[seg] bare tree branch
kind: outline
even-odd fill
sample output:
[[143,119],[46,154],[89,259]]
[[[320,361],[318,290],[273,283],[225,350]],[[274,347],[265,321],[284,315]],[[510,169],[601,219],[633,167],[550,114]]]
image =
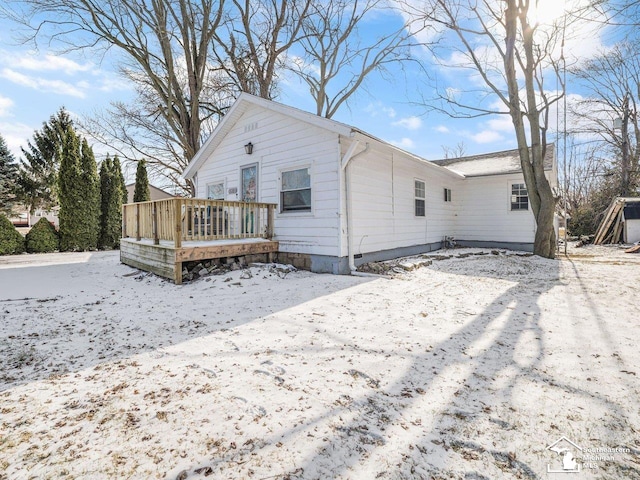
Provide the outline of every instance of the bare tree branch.
[[442,104],[441,110],[467,117],[508,112],[512,121],[530,204],[537,224],[534,252],[542,256],[551,257],[555,256],[555,238],[553,226],[556,199],[545,174],[545,162],[550,107],[562,98],[564,90],[550,91],[545,88],[545,81],[550,76],[562,85],[559,66],[562,59],[558,46],[563,38],[565,28],[575,17],[571,11],[565,18],[542,26],[531,19],[533,10],[531,1],[509,0],[494,2],[487,0],[429,0],[419,6],[408,2],[404,4],[407,14],[423,25],[431,23],[444,41],[428,46],[438,59],[442,45],[446,45],[448,51],[457,54],[457,62],[440,61],[449,66],[471,68],[491,96],[498,101],[498,106],[485,107],[477,96],[473,98],[466,92],[440,92],[437,98]]
[[316,114],[330,119],[352,95],[361,88],[369,75],[374,72],[384,73],[386,66],[392,63],[397,66],[412,59],[410,51],[413,42],[404,24],[369,41],[363,41],[359,34],[359,26],[368,20],[374,10],[384,8],[384,0],[349,1],[345,0],[332,0],[324,2],[315,2],[303,24],[300,43],[305,54],[291,63],[291,68],[308,86],[316,104]]
[[[191,159],[199,149],[202,139],[202,120],[211,114],[211,105],[204,94],[206,88],[208,51],[222,19],[224,1],[155,0],[144,2],[133,0],[23,0],[18,4],[25,8],[21,17],[22,23],[31,27],[30,39],[37,43],[43,36],[66,51],[100,46],[106,50],[116,49],[125,60],[123,72],[145,91],[145,96],[153,95],[157,114],[170,132],[175,146],[173,150],[174,158],[168,157],[164,162],[175,167]],[[193,194],[193,184],[185,187]]]

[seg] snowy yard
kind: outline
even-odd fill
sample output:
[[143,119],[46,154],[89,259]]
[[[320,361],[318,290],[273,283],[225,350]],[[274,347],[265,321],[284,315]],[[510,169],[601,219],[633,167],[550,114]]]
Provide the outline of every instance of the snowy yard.
[[[640,287],[640,254],[625,254],[617,247],[587,247],[573,250],[570,259],[551,260],[479,250],[452,251],[474,255],[445,259],[391,279],[290,273],[255,267],[178,286],[119,264],[118,252],[0,257],[0,479],[60,478],[83,479],[207,478],[224,479],[355,479],[640,478]],[[547,469],[568,469],[567,452],[546,448],[562,438],[581,468],[580,475],[547,474]]]

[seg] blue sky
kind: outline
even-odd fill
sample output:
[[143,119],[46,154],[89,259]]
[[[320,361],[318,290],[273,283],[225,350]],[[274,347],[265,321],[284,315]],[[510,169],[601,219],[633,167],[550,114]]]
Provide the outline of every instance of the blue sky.
[[[86,58],[79,54],[57,55],[43,44],[37,52],[28,47],[16,44],[15,26],[5,20],[0,20],[0,132],[16,156],[35,130],[63,105],[72,113],[81,117],[106,108],[111,101],[129,101],[134,95],[129,85],[119,77],[109,55],[102,59]],[[482,117],[468,120],[451,118],[415,104],[422,96],[432,95],[419,69],[409,66],[405,72],[392,71],[386,80],[376,77],[369,79],[367,90],[359,93],[347,106],[343,106],[334,119],[353,125],[393,144],[429,159],[443,158],[443,146],[453,148],[463,141],[466,155],[515,148],[513,129],[507,116]],[[457,88],[478,84],[473,72],[443,67],[432,67],[431,71],[441,85],[451,85]],[[307,110],[313,110],[313,103],[304,86],[284,80],[281,84],[279,101]],[[591,35],[587,40],[576,34],[573,47],[569,39],[568,50],[577,56],[587,55],[600,47],[607,39],[606,32],[604,38]],[[381,22],[400,22],[399,16],[381,12],[363,31],[365,35],[380,28]],[[430,55],[421,51],[422,59],[427,62]],[[576,93],[569,84],[569,94]],[[455,61],[453,56],[445,61]]]

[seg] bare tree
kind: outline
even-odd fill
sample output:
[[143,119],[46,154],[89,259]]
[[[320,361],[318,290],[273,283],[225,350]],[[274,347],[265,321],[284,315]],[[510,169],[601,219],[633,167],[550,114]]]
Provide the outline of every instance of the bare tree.
[[460,141],[453,147],[442,145],[443,150],[445,159],[456,158],[464,157],[466,152],[466,146],[464,141]]
[[[550,258],[555,257],[555,235],[553,223],[556,199],[544,170],[544,161],[547,149],[547,133],[549,126],[549,109],[563,96],[562,91],[550,92],[545,86],[551,76],[552,82],[562,84],[560,46],[563,40],[564,24],[555,22],[549,25],[538,24],[532,16],[536,2],[525,0],[507,0],[499,2],[488,0],[429,0],[418,8],[406,2],[405,9],[415,22],[430,28],[444,37],[458,56],[456,67],[470,69],[478,76],[478,82],[484,85],[484,97],[488,92],[502,105],[502,109],[492,108],[476,98],[475,102],[462,99],[454,92],[448,91],[442,98],[450,112],[466,112],[467,116],[494,114],[508,114],[512,121],[531,207],[537,226],[534,243],[534,254]],[[442,45],[438,45],[431,50],[438,54]]]
[[[17,0],[8,7],[14,9],[13,17],[28,29],[28,39],[37,43],[44,40],[56,45],[61,53],[82,49],[114,51],[121,74],[135,87],[137,98],[129,104],[117,102],[108,110],[87,120],[84,126],[92,136],[114,150],[125,160],[147,159],[151,175],[158,176],[182,188],[185,194],[195,194],[193,182],[181,179],[182,172],[239,92],[244,91],[270,99],[276,97],[279,75],[291,65],[291,49],[318,44],[331,36],[331,28],[338,28],[340,40],[323,51],[322,61],[329,66],[318,79],[319,112],[330,117],[361,86],[367,75],[402,57],[400,50],[408,38],[401,29],[364,47],[355,39],[357,25],[366,13],[381,4],[382,0],[364,0],[365,9],[344,0],[155,0],[150,2],[134,0]],[[332,95],[326,94],[339,77],[345,80],[345,86]],[[314,26],[325,26],[317,31],[316,41],[311,38]],[[358,62],[359,67],[348,69],[351,62]]]
[[[178,191],[188,195],[193,194],[192,184],[183,179],[182,173],[192,158],[185,155],[176,139],[175,132],[160,113],[162,105],[158,105],[158,98],[153,89],[148,87],[143,78],[131,83],[136,86],[137,96],[133,102],[112,102],[110,108],[100,112],[94,112],[84,119],[83,126],[93,138],[115,151],[132,165],[140,158],[146,159],[150,177],[161,187],[178,187]],[[200,128],[201,143],[205,140],[212,131],[228,107],[233,103],[235,90],[227,78],[208,70],[201,93],[202,99],[200,103],[207,103],[202,113]]]
[[299,41],[302,25],[308,13],[312,0],[231,0],[232,5],[225,11],[224,21],[215,33],[216,44],[212,51],[220,69],[232,80],[238,90],[269,99],[273,98],[278,73],[284,68],[287,53],[291,46]]
[[[23,0],[15,3],[14,17],[31,29],[31,40],[38,41],[46,36],[50,41],[57,42],[66,51],[77,49],[100,47],[117,50],[125,60],[123,71],[141,85],[145,93],[154,95],[157,118],[162,119],[175,144],[174,160],[178,163],[191,159],[201,145],[203,119],[221,113],[217,105],[206,102],[203,92],[206,88],[207,58],[214,34],[222,19],[223,3],[212,0],[155,0],[149,3],[132,0]],[[193,194],[193,185],[188,185],[188,190]]]
[[383,8],[385,4],[384,0],[332,0],[324,2],[315,2],[302,26],[303,34],[300,41],[304,54],[292,62],[291,66],[297,75],[309,86],[310,92],[316,103],[316,114],[330,119],[344,103],[362,86],[368,75],[374,72],[385,72],[385,67],[392,63],[397,66],[411,59],[410,51],[411,37],[403,24],[398,28],[379,35],[371,41],[363,41],[358,32],[361,23],[368,20],[374,10]]
[[577,210],[585,205],[601,187],[605,178],[609,176],[611,165],[609,159],[601,155],[600,145],[591,143],[581,144],[577,141],[577,137],[572,135],[569,139],[567,151],[566,174],[563,172],[560,184],[562,198],[566,200],[566,204],[570,217]]
[[617,195],[628,196],[637,188],[640,178],[640,174],[638,170],[640,153],[640,123],[638,117],[638,104],[640,100],[640,50],[635,43],[624,42],[610,48],[584,63],[572,72],[588,93],[587,97],[575,103],[572,107],[575,129],[579,133],[588,135],[601,141],[613,156],[618,158],[619,181]]

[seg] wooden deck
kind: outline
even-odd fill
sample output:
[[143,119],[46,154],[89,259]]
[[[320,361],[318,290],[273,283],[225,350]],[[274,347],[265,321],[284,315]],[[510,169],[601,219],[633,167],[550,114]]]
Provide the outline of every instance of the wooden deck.
[[272,241],[274,204],[218,201],[211,200],[174,198],[156,201],[123,205],[123,227],[120,249],[122,263],[171,279],[177,284],[182,284],[182,264],[186,262],[261,254],[270,255],[278,251],[278,242]]

